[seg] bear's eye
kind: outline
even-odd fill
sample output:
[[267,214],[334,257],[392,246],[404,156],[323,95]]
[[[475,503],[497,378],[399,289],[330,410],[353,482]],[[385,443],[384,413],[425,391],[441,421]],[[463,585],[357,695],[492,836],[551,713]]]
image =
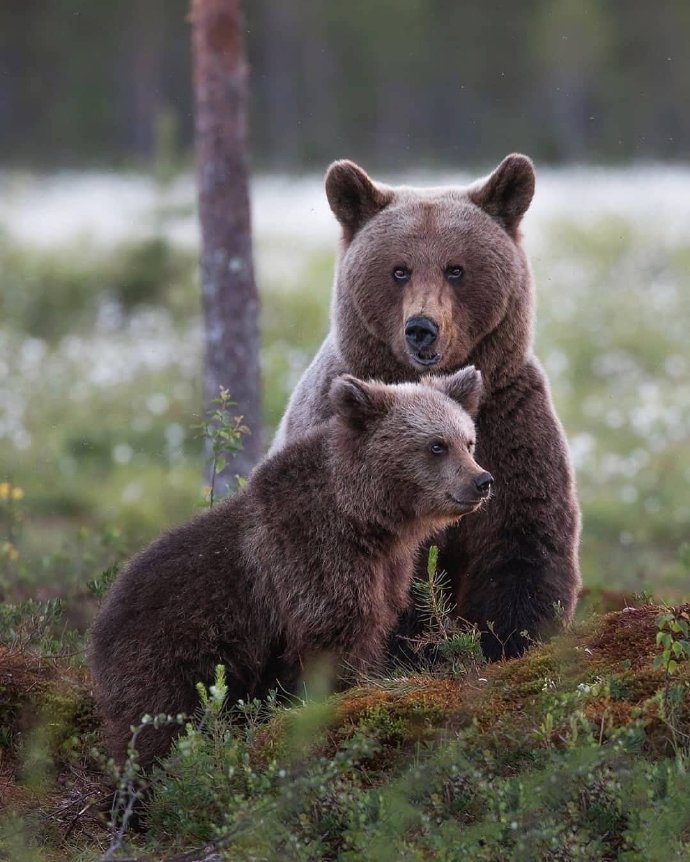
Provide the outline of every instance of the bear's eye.
[[399,266],[393,269],[392,275],[394,280],[399,283],[406,283],[410,279],[411,273],[409,269],[403,266]]
[[437,456],[442,455],[447,453],[448,449],[446,444],[442,441],[435,441],[430,445],[429,449],[432,454]]
[[468,443],[468,447],[467,447],[470,454],[474,454],[475,448],[475,441],[474,443],[473,441]]
[[457,283],[463,278],[464,274],[464,267],[457,265],[453,265],[447,267],[445,271],[445,276],[448,281],[452,283]]

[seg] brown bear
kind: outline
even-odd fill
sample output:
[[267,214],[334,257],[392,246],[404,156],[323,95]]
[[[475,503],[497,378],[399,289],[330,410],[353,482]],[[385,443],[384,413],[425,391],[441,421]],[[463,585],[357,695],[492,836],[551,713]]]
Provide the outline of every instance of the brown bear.
[[[196,682],[211,682],[218,662],[226,665],[230,699],[264,697],[273,687],[294,692],[305,664],[326,653],[340,669],[356,673],[377,666],[387,638],[407,600],[419,544],[486,501],[493,478],[474,461],[475,430],[473,422],[481,392],[481,376],[469,367],[452,376],[393,386],[342,376],[329,386],[333,418],[262,462],[243,491],[155,541],[129,563],[109,592],[92,629],[90,655],[97,700],[104,717],[112,754],[122,760],[134,725],[146,713],[192,713],[197,705]],[[138,741],[140,761],[145,767],[167,750],[175,731],[145,729]]]
[[334,162],[326,175],[326,191],[331,208],[342,227],[343,239],[336,275],[330,333],[293,393],[272,447],[274,452],[328,417],[333,409],[327,396],[332,378],[345,372],[390,383],[416,380],[423,374],[452,371],[472,362],[482,373],[486,393],[477,419],[479,460],[496,478],[493,504],[469,523],[460,523],[441,538],[440,564],[451,580],[458,614],[481,627],[483,649],[489,658],[518,655],[530,641],[551,631],[555,618],[567,622],[572,616],[580,583],[578,556],[580,518],[566,441],[554,411],[546,377],[533,352],[534,293],[531,272],[521,243],[520,224],[534,194],[535,176],[532,163],[525,155],[509,155],[489,177],[466,188],[445,187],[422,189],[379,185],[351,161]]

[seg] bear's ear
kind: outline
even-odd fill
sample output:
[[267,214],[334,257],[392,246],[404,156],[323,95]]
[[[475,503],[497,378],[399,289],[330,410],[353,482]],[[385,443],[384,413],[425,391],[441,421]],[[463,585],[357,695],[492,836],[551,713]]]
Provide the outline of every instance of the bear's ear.
[[499,222],[512,237],[516,238],[520,223],[532,200],[535,188],[535,173],[532,161],[526,156],[519,154],[513,154],[506,157],[502,162],[486,180],[472,187],[468,192],[470,200]]
[[330,394],[330,400],[336,414],[346,421],[348,425],[357,430],[362,431],[375,420],[387,412],[388,406],[388,400],[380,385],[367,383],[347,374],[335,379],[331,385]]
[[332,163],[327,172],[325,180],[326,193],[331,209],[343,228],[346,243],[350,241],[361,227],[392,200],[393,194],[391,190],[376,185],[359,166],[348,160],[341,160]]
[[483,392],[483,383],[481,373],[473,366],[467,366],[454,374],[442,378],[438,377],[433,378],[438,388],[455,401],[474,419],[477,415]]

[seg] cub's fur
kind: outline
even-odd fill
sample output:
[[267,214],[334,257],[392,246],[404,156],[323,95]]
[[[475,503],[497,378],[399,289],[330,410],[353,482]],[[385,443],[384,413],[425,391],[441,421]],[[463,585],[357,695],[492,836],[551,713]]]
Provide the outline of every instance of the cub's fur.
[[[197,705],[196,682],[211,682],[217,663],[226,665],[231,699],[263,697],[272,687],[294,692],[304,667],[320,655],[329,654],[341,676],[371,668],[379,662],[385,641],[406,604],[417,550],[430,535],[478,507],[487,496],[492,479],[472,458],[475,430],[471,417],[478,408],[482,382],[478,372],[469,367],[449,377],[392,387],[341,376],[330,389],[333,419],[266,460],[256,469],[245,490],[157,540],[130,562],[109,593],[92,630],[90,656],[97,697],[115,758],[124,758],[131,727],[146,713],[192,713]],[[168,747],[175,731],[146,729],[139,738],[140,762],[147,766]]]

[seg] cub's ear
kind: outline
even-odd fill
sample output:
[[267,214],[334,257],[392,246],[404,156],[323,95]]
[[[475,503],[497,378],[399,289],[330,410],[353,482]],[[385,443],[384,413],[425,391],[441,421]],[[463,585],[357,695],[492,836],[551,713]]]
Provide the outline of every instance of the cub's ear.
[[532,161],[526,156],[519,154],[513,154],[506,157],[488,178],[468,190],[470,200],[499,222],[512,237],[516,238],[520,223],[532,200],[535,188],[535,173]]
[[379,186],[372,181],[363,169],[349,160],[342,160],[332,163],[327,172],[325,180],[326,193],[331,209],[343,228],[345,240],[349,242],[361,227],[392,200],[393,194],[391,190]]
[[384,415],[388,411],[389,401],[382,387],[375,383],[367,383],[347,374],[335,379],[331,385],[330,394],[330,400],[336,414],[346,421],[353,428],[361,432],[374,421]]
[[444,377],[437,377],[433,378],[439,389],[463,407],[472,418],[476,418],[483,392],[483,383],[481,373],[473,366],[467,366],[454,374]]

